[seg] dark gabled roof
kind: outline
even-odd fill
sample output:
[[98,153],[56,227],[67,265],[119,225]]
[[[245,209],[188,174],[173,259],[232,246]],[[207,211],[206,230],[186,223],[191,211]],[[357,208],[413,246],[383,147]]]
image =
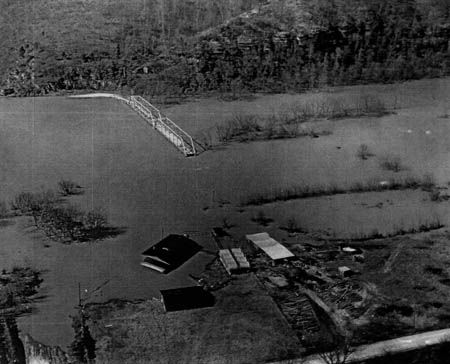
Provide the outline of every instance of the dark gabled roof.
[[183,235],[170,234],[162,240],[142,253],[143,256],[152,258],[161,262],[169,267],[166,272],[166,273],[177,268],[191,258],[203,248],[200,245]]
[[194,287],[189,287],[173,289],[163,290],[160,291],[166,311],[168,312],[201,308],[213,306],[215,302],[215,298],[210,292],[205,290],[200,286],[192,286]]

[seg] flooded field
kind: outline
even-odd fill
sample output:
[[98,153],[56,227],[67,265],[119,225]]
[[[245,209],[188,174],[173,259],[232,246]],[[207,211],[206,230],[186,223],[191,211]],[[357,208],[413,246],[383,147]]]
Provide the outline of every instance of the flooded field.
[[[446,227],[450,221],[449,201],[432,202],[427,192],[409,190],[332,196],[241,208],[237,205],[247,194],[299,184],[312,186],[332,183],[343,186],[359,181],[375,180],[381,182],[392,178],[432,174],[439,187],[446,188],[450,179],[450,119],[447,115],[450,111],[450,79],[411,82],[397,85],[363,86],[302,95],[261,95],[250,101],[229,102],[203,99],[165,108],[166,114],[192,134],[214,126],[237,113],[267,115],[298,103],[308,103],[335,97],[350,98],[362,93],[374,94],[397,108],[393,115],[324,121],[320,125],[333,133],[328,136],[248,143],[234,143],[206,152],[195,158],[186,158],[152,129],[130,109],[114,100],[77,100],[60,97],[12,99],[0,98],[0,199],[10,201],[17,192],[54,188],[62,178],[74,180],[83,187],[84,193],[70,199],[85,210],[100,206],[106,213],[111,224],[125,229],[125,233],[115,238],[93,243],[65,245],[50,241],[34,228],[28,218],[19,218],[0,224],[0,263],[1,267],[30,266],[43,272],[44,282],[33,314],[19,319],[20,329],[43,343],[66,347],[73,337],[69,316],[78,302],[78,283],[82,288],[82,298],[96,302],[112,298],[143,299],[155,296],[162,289],[192,284],[188,274],[199,272],[212,256],[202,252],[180,269],[167,276],[159,275],[139,266],[141,252],[167,234],[187,232],[207,249],[215,248],[208,234],[212,226],[221,225],[226,218],[233,226],[229,231],[236,237],[266,229],[276,237],[283,238],[285,232],[277,228],[293,215],[306,230],[325,231],[338,237],[367,232],[376,229],[386,233],[401,225],[407,227],[437,217]],[[398,172],[388,171],[380,167],[380,160],[390,156],[398,157],[404,168]],[[266,228],[256,225],[250,218],[261,209],[275,221]],[[364,161],[355,154],[361,144],[367,144],[373,156]]]

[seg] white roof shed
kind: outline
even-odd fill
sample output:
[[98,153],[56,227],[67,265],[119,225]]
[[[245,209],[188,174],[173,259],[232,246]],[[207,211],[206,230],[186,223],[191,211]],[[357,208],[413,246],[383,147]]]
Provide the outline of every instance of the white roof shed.
[[285,259],[294,257],[296,256],[285,247],[274,239],[266,232],[259,233],[250,235],[246,235],[247,239],[252,242],[266,253],[271,259],[276,260]]

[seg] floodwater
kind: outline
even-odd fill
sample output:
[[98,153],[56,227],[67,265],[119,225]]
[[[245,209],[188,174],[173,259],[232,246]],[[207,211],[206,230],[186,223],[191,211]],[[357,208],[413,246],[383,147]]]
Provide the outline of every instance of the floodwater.
[[[18,192],[54,188],[60,179],[72,179],[84,187],[84,194],[69,199],[84,209],[102,207],[112,225],[125,228],[127,232],[115,238],[93,243],[66,245],[48,241],[22,217],[0,227],[0,266],[29,265],[43,272],[44,281],[33,314],[18,319],[20,328],[45,344],[67,347],[73,337],[69,316],[78,302],[78,283],[84,300],[101,301],[112,298],[143,299],[158,295],[159,289],[193,284],[187,273],[197,273],[213,257],[204,252],[170,275],[159,275],[139,265],[141,252],[167,234],[189,232],[194,239],[208,249],[214,248],[208,232],[225,218],[234,225],[230,233],[239,236],[265,229],[281,239],[285,233],[276,228],[288,218],[295,216],[303,227],[316,231],[329,231],[339,236],[374,230],[387,231],[396,225],[405,227],[437,217],[445,224],[449,224],[449,202],[430,202],[427,192],[411,191],[345,195],[272,204],[238,211],[237,205],[242,197],[250,193],[302,183],[310,185],[334,183],[341,185],[372,179],[382,181],[392,177],[432,175],[444,188],[450,180],[450,156],[449,151],[450,119],[442,117],[450,110],[450,79],[418,81],[395,85],[353,87],[300,95],[261,95],[251,101],[228,102],[204,99],[165,108],[164,112],[188,131],[194,133],[211,127],[236,113],[269,114],[297,103],[338,96],[350,98],[362,93],[372,93],[388,101],[394,100],[399,108],[395,114],[379,118],[364,118],[322,122],[321,126],[332,132],[330,136],[265,142],[237,143],[204,153],[194,158],[186,158],[152,129],[130,109],[115,100],[102,99],[88,100],[59,97],[0,99],[0,199],[9,200]],[[388,155],[398,156],[407,170],[396,173],[380,169],[379,159]],[[275,220],[271,226],[263,228],[250,221],[251,215],[262,209]],[[356,157],[356,149],[364,142],[375,155],[364,162]]]

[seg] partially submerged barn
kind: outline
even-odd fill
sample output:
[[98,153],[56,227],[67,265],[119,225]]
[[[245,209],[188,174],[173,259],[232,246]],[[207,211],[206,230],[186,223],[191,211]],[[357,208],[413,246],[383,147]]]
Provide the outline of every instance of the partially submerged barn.
[[168,312],[176,311],[193,309],[209,307],[213,306],[215,302],[215,297],[211,293],[200,286],[195,286],[189,287],[163,290],[160,291],[161,295],[161,300],[163,304],[165,311]]
[[184,235],[170,234],[162,240],[142,253],[143,259],[141,263],[142,266],[155,270],[162,273],[168,273],[174,270],[183,264],[201,250],[203,248],[198,244]]

